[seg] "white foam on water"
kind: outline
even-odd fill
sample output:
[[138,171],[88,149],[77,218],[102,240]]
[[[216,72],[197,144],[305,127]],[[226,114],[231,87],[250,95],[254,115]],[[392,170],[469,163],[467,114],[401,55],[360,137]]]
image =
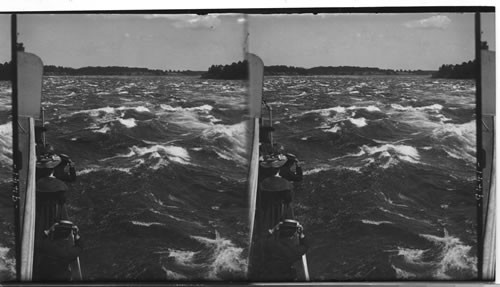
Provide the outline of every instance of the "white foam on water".
[[341,130],[341,127],[337,124],[333,127],[328,129],[324,129],[325,133],[326,132],[336,133]]
[[148,222],[134,221],[130,221],[131,223],[135,225],[149,227],[155,225],[164,226],[165,224],[157,222]]
[[[190,164],[190,158],[189,154],[187,150],[181,147],[170,145],[166,145],[156,144],[146,147],[138,147],[134,145],[133,147],[129,148],[129,152],[125,154],[121,154],[111,157],[102,159],[99,161],[106,161],[117,158],[129,158],[135,156],[141,157],[142,156],[148,156],[148,158],[157,160],[156,164],[148,167],[156,170],[163,166],[167,166],[170,162],[174,162],[185,165]],[[144,159],[136,159],[135,162],[137,162],[136,167],[144,163]],[[127,170],[130,172],[131,168],[123,169],[123,171]],[[112,168],[115,170],[121,170],[120,168]]]
[[269,105],[276,106],[302,106],[302,104],[300,104],[288,102],[284,103],[286,102],[276,101],[278,102],[268,102]]
[[445,228],[443,237],[439,237],[434,235],[424,234],[420,234],[420,236],[440,246],[441,250],[434,275],[437,279],[453,279],[449,274],[450,271],[459,272],[468,271],[472,271],[473,273],[477,273],[477,258],[470,255],[472,247],[463,243],[459,238],[451,236]]
[[318,113],[321,115],[326,117],[329,116],[332,111],[336,112],[337,113],[345,113],[346,109],[346,108],[340,106],[336,106],[336,107],[327,108],[323,109],[319,109],[307,111],[302,113],[301,115],[303,115],[309,113]]
[[97,168],[87,168],[85,169],[76,171],[77,176],[78,175],[82,175],[90,173],[99,171],[99,169]]
[[137,126],[135,118],[132,118],[124,119],[121,118],[117,120],[120,122],[120,123],[128,128],[131,128]]
[[391,104],[391,106],[394,110],[405,111],[428,111],[426,110],[435,111],[439,111],[443,109],[443,106],[439,104],[435,104],[427,106],[418,107],[408,106],[403,106],[399,104]]
[[142,106],[139,106],[134,108],[137,112],[151,112],[149,111],[151,110],[146,107]]
[[129,174],[131,174],[131,169],[133,168],[128,168],[110,167],[103,167],[105,168],[99,167],[93,167],[91,168],[84,168],[86,169],[76,171],[77,175],[83,175],[95,172],[106,171],[118,171],[123,172]]
[[395,266],[391,264],[391,267],[395,270],[396,274],[396,278],[403,279],[412,279],[418,277],[414,273],[406,271],[402,269],[398,268]]
[[363,109],[370,112],[381,112],[381,110],[377,107],[373,105],[369,105],[371,106],[362,107],[358,107],[348,108],[349,109]]
[[245,260],[242,255],[243,249],[234,245],[231,241],[220,236],[220,235],[216,230],[216,238],[214,239],[198,236],[190,236],[210,248],[213,252],[211,258],[211,263],[209,266],[208,274],[208,279],[213,279],[215,280],[220,279],[219,274],[224,273],[232,274],[237,273],[243,273],[247,268],[246,258]]
[[445,116],[441,114],[437,115],[436,117],[440,119],[441,123],[443,123],[448,122],[453,120],[449,118],[448,118]]
[[330,91],[326,93],[329,95],[339,95],[343,93],[339,91],[338,91]]
[[326,164],[317,164],[315,168],[306,170],[304,170],[303,175],[308,175],[318,173],[324,171],[326,171],[334,169],[335,168],[331,166]]
[[[16,272],[16,263],[15,258],[12,258],[8,256],[10,249],[6,247],[2,246],[0,246],[0,275],[7,274],[14,279]],[[0,277],[0,282],[3,282],[9,278],[4,278]]]
[[[228,239],[222,238],[216,230],[216,238],[214,239],[198,236],[190,236],[194,239],[203,244],[206,248],[205,250],[195,251],[184,250],[168,249],[168,257],[173,258],[175,263],[181,266],[200,270],[200,269],[204,270],[198,272],[203,272],[200,277],[211,280],[220,280],[224,274],[235,274],[239,273],[243,275],[247,267],[247,263],[245,258],[243,258],[243,248],[237,247]],[[200,258],[205,259],[204,262],[200,262]]]
[[199,251],[196,252],[192,251],[180,250],[172,249],[168,249],[169,254],[168,257],[173,257],[176,264],[178,264],[182,266],[186,266],[188,267],[193,266],[193,262],[195,255],[199,253]]
[[83,113],[86,113],[90,115],[90,116],[97,117],[101,112],[108,113],[115,113],[116,109],[112,107],[108,106],[105,107],[93,109],[84,110],[76,111],[69,114],[71,115]]
[[390,204],[394,206],[403,207],[408,207],[407,205],[401,204],[397,204],[395,203],[388,197],[382,192],[379,192],[379,194],[381,194],[385,201]]
[[427,250],[404,248],[398,247],[398,254],[396,255],[403,256],[405,262],[412,264],[422,264],[422,257]]
[[[246,164],[247,160],[246,156],[247,152],[247,139],[246,135],[247,131],[247,122],[244,121],[237,124],[231,125],[221,125],[223,124],[214,125],[202,131],[201,135],[203,139],[216,143],[213,147],[214,151],[222,158],[228,160],[233,160],[241,164]],[[222,138],[226,140],[231,144],[227,147],[221,146],[215,141]]]
[[[7,122],[7,123],[0,125],[0,164],[3,165],[10,166],[12,163],[12,122]],[[19,132],[23,132],[20,129]]]
[[165,277],[167,281],[185,280],[189,279],[185,276],[181,274],[167,269],[163,266],[162,265],[162,269],[165,273]]
[[393,224],[392,222],[388,221],[377,221],[362,219],[361,222],[365,224],[375,225],[386,224]]
[[353,124],[358,127],[363,127],[367,125],[366,119],[362,117],[363,118],[349,118],[349,121]]
[[341,167],[336,167],[335,169],[339,170],[343,169],[353,171],[359,173],[361,173],[361,167],[362,169],[361,165],[360,167],[347,166],[343,166]]
[[382,207],[378,207],[378,209],[384,212],[396,215],[403,218],[410,220],[419,221],[418,219],[407,216],[400,213],[388,210]]
[[167,104],[161,104],[160,107],[165,110],[168,111],[178,112],[179,111],[203,111],[208,112],[214,109],[213,108],[211,105],[206,104],[201,106],[186,108],[179,107],[175,107],[175,108]]
[[[412,163],[420,163],[420,156],[416,148],[407,145],[403,145],[385,144],[385,145],[373,147],[369,147],[365,145],[361,148],[369,155],[380,154],[379,157],[392,157],[393,154],[397,159],[405,161]],[[392,166],[391,164],[387,167]],[[396,163],[398,162],[393,162]]]
[[104,134],[110,131],[112,129],[107,125],[105,125],[101,128],[96,130],[92,130],[92,132],[97,133],[102,133]]
[[446,123],[433,130],[432,135],[436,140],[440,141],[444,141],[450,138],[457,139],[460,144],[459,146],[454,146],[444,145],[444,151],[451,157],[459,159],[464,159],[470,163],[475,163],[476,159],[475,152],[476,154],[476,125],[475,120],[467,123],[462,124],[458,124]]

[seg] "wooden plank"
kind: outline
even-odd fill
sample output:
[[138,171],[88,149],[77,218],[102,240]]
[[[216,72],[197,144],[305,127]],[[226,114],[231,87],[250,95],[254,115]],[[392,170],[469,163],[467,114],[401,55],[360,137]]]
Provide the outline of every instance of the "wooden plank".
[[250,256],[251,252],[252,243],[254,239],[254,228],[256,212],[256,206],[258,183],[258,173],[259,151],[259,119],[255,118],[251,124],[253,125],[253,133],[252,150],[250,163],[250,167],[248,179],[249,185],[249,223],[250,228],[249,233],[249,251],[248,253]]
[[485,152],[485,159],[483,173],[483,204],[482,202],[483,209],[482,216],[483,232],[482,236],[483,240],[482,269],[482,280],[495,280],[495,251],[496,246],[495,242],[496,238],[496,217],[495,213],[496,207],[496,182],[495,178],[496,166],[495,157],[496,155],[495,130],[496,79],[495,51],[481,50],[481,75],[482,135],[482,147]]
[[35,235],[36,193],[36,183],[35,179],[36,165],[35,140],[35,133],[34,129],[35,123],[33,118],[23,118],[23,123],[27,129],[23,130],[27,133],[20,133],[19,142],[23,149],[23,166],[20,175],[20,193],[23,194],[20,207],[21,215],[21,258],[19,259],[21,264],[21,273],[20,279],[23,281],[31,281],[33,274]]

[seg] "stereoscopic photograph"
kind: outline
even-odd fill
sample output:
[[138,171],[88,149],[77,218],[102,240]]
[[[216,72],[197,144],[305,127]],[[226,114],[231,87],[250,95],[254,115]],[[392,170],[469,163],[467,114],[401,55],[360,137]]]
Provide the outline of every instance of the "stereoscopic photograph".
[[495,109],[495,8],[482,11],[440,12],[370,10],[361,12],[301,11],[294,13],[229,13],[163,13],[39,14],[0,15],[0,140],[1,189],[0,282],[243,282],[494,281],[495,165],[494,161]]
[[[259,172],[261,215],[254,218],[260,234],[254,237],[254,264],[250,263],[251,276],[265,280],[295,279],[316,281],[411,280],[473,280],[478,278],[478,235],[476,197],[476,132],[475,15],[471,13],[432,13],[382,14],[249,15],[249,51],[260,56],[265,66],[262,98],[265,103],[261,133],[272,133],[272,139],[261,135],[261,140],[272,146],[271,151],[264,150]],[[482,15],[484,49],[495,49],[493,14]],[[291,237],[288,231],[275,234],[271,243],[268,230],[290,225],[297,225],[299,236]],[[267,207],[270,191],[281,190],[274,207]],[[288,272],[283,265],[280,274],[273,270],[276,257],[277,264],[287,262]],[[273,174],[272,164],[280,167],[279,176]],[[267,179],[264,166],[268,164],[272,179]],[[290,240],[296,243],[290,248]]]
[[[243,60],[243,27],[240,15],[119,15],[105,14],[43,15],[17,15],[17,71],[19,111],[19,145],[23,147],[20,177],[20,193],[27,193],[20,208],[22,235],[17,241],[23,249],[30,248],[31,270],[20,261],[23,279],[37,281],[111,281],[245,280],[248,242],[248,228],[246,116],[247,112],[246,80],[217,80],[207,72],[212,65]],[[35,165],[33,190],[22,182],[29,180],[31,162]],[[29,247],[23,239],[32,234],[34,242]],[[28,158],[33,147],[34,157]]]

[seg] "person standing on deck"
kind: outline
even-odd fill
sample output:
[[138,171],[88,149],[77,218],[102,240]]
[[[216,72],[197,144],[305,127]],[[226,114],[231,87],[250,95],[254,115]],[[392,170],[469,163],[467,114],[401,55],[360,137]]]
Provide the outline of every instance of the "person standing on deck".
[[59,220],[68,218],[64,205],[66,201],[66,193],[69,187],[61,180],[53,176],[54,170],[61,162],[61,158],[58,156],[53,154],[51,155],[44,155],[43,157],[39,157],[36,166],[36,206],[37,204],[36,213],[36,233],[37,238],[42,236],[42,231],[46,229]]
[[260,258],[258,266],[259,272],[255,273],[258,278],[250,278],[251,280],[266,281],[282,281],[289,282],[297,279],[297,273],[293,266],[296,262],[300,261],[302,257],[309,249],[309,244],[303,231],[303,227],[295,220],[286,219],[278,224],[273,229],[269,231],[270,236],[259,244],[258,247]]
[[37,280],[49,282],[54,281],[71,281],[72,278],[71,273],[70,264],[76,260],[83,251],[83,246],[78,227],[71,222],[62,220],[52,225],[48,230],[44,230],[44,237],[41,242],[39,247],[40,257],[40,271]]
[[[49,176],[53,175],[54,177],[66,182],[74,182],[76,179],[76,172],[74,163],[68,155],[62,154],[57,155],[54,151],[53,147],[48,144],[43,145],[37,145],[37,158],[39,162],[50,161],[51,156],[53,158],[59,157],[60,162],[55,166],[43,171],[39,170],[37,165],[37,179],[42,177]],[[69,167],[67,172],[66,167]]]
[[295,155],[288,153],[285,154],[287,160],[286,162],[280,169],[279,175],[282,177],[292,182],[298,182],[302,181],[303,177],[303,172],[299,161]]

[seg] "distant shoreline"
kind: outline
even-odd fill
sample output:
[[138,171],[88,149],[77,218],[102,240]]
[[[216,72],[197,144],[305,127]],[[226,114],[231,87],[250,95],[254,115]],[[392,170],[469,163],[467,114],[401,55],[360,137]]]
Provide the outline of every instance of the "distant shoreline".
[[[372,75],[421,75],[430,76],[438,71],[410,70],[403,70],[383,69],[372,67],[344,66],[320,66],[308,68],[280,65],[264,66],[264,76],[337,76],[346,75],[344,76],[355,75],[365,76]],[[212,65],[207,72],[202,75],[202,78],[209,79],[248,79],[248,66],[246,61],[240,61],[238,62],[234,62],[228,65]]]
[[[429,76],[433,78],[444,78],[467,79],[474,78],[474,62],[470,61],[455,65],[442,65],[437,71],[431,70],[405,70],[383,69],[372,67],[344,66],[321,66],[308,68],[280,65],[264,66],[264,76]],[[85,77],[126,76],[196,76],[205,79],[238,80],[243,80],[248,79],[248,69],[246,61],[240,61],[227,65],[213,65],[209,67],[207,71],[177,70],[165,70],[131,67],[109,66],[90,66],[79,68],[71,68],[59,66],[49,65],[44,66],[44,76],[81,76]],[[11,76],[11,63],[0,64],[0,80],[10,80]]]

